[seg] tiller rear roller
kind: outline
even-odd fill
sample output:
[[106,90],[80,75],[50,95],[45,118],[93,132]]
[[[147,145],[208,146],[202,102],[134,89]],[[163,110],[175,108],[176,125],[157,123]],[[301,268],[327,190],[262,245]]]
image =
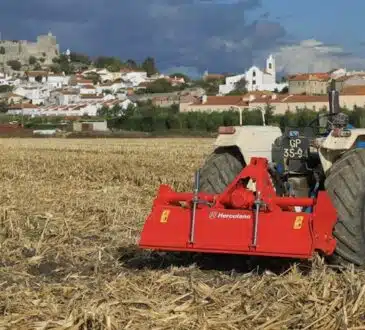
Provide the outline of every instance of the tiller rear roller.
[[[222,253],[307,259],[311,258],[315,251],[320,251],[326,255],[331,255],[335,250],[336,242],[332,234],[333,228],[337,220],[337,213],[326,191],[319,191],[315,198],[282,197],[277,195],[273,186],[268,170],[268,162],[266,158],[251,158],[251,161],[221,194],[209,194],[198,191],[199,183],[199,170],[195,179],[195,191],[191,193],[182,193],[176,192],[166,185],[161,185],[154,201],[152,211],[145,222],[139,244],[140,248],[167,251],[184,251],[214,253]],[[255,189],[248,189],[248,182],[254,183]],[[300,211],[296,212],[294,207],[300,207]]]

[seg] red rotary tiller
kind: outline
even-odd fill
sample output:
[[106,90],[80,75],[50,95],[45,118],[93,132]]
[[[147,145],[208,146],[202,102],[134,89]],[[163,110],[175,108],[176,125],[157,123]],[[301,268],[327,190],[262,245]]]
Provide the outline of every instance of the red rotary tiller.
[[[337,213],[327,192],[319,191],[316,198],[279,197],[276,193],[268,169],[268,162],[266,158],[251,158],[250,164],[244,168],[231,184],[230,183],[222,194],[209,194],[198,191],[199,183],[199,170],[195,178],[195,191],[191,193],[174,192],[168,185],[161,185],[154,201],[152,211],[145,222],[139,244],[140,248],[169,251],[185,251],[215,253],[223,253],[307,259],[311,258],[316,250],[326,255],[330,255],[335,251],[336,241],[332,235],[333,229],[337,219]],[[255,189],[247,188],[250,181],[254,183]],[[296,207],[301,207],[299,213]]]

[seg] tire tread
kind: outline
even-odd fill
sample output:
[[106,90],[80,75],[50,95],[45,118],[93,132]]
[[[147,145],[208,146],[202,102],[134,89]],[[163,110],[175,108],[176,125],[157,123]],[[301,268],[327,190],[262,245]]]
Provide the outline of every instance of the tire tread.
[[365,192],[365,176],[361,174],[365,168],[365,149],[355,149],[347,152],[336,162],[332,166],[325,181],[325,187],[338,213],[338,221],[335,226],[333,234],[337,241],[336,253],[342,260],[361,266],[365,265],[365,245],[363,207]]
[[222,148],[217,148],[208,158],[201,169],[200,174],[200,191],[217,194],[222,192],[226,187],[241,171],[245,165],[245,163],[237,147],[224,147]]

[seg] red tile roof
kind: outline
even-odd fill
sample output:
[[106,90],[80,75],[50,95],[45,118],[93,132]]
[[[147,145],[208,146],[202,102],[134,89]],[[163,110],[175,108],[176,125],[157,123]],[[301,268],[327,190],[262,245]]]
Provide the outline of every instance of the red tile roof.
[[308,103],[317,102],[328,102],[328,96],[326,95],[289,95],[288,97],[284,98],[281,99],[281,102],[290,103],[305,103],[310,102]]
[[267,95],[262,95],[256,96],[254,100],[250,101],[250,103],[266,103],[281,102],[281,101],[289,96],[288,94],[276,94],[275,96]]
[[27,74],[25,75],[33,77],[42,76],[47,76],[48,74],[48,72],[46,71],[29,71],[25,73]]
[[66,95],[78,95],[78,92],[76,91],[70,91],[64,90],[66,91],[61,91],[61,94]]
[[301,74],[293,75],[288,77],[288,80],[293,81],[306,81],[311,80],[324,81],[328,81],[330,78],[330,74],[326,73],[307,73],[305,74]]
[[195,96],[189,94],[187,95],[181,96],[180,99],[180,103],[193,103],[197,102],[197,99],[199,99]]
[[22,104],[17,104],[11,105],[10,104],[9,109],[37,109],[40,107],[38,106],[33,104],[27,103],[20,103]]
[[18,94],[12,93],[8,94],[8,97],[15,97],[26,98],[23,96]]
[[354,74],[341,76],[336,79],[335,78],[336,82],[342,82],[352,78],[356,78],[359,77],[364,78],[365,76],[365,74],[361,73],[357,74]]
[[222,79],[226,77],[222,74],[208,74],[204,76],[204,79]]
[[86,94],[80,94],[80,97],[83,99],[102,99],[103,97],[102,95]]
[[343,89],[340,93],[340,98],[341,96],[342,95],[364,95],[365,97],[365,85],[353,85],[351,86],[347,86],[343,88]]
[[249,103],[310,103],[323,102],[327,103],[328,99],[327,95],[313,95],[281,94],[277,94],[275,98],[269,97],[271,96],[263,97],[259,97]]
[[202,103],[202,98],[193,104],[196,105],[204,105],[202,106],[211,105],[217,106],[222,105],[231,105],[248,106],[248,101],[244,101],[242,95],[238,95],[240,96],[207,96],[207,98],[206,102]]

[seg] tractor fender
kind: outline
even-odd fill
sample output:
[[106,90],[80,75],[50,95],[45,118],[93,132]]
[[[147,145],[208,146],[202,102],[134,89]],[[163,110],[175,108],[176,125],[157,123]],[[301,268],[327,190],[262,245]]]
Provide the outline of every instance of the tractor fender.
[[264,126],[246,125],[244,126],[232,126],[230,131],[228,128],[225,133],[220,133],[217,137],[214,143],[214,147],[237,147],[239,150],[246,164],[250,163],[251,157],[262,157],[267,158],[270,163],[272,160],[272,147],[276,139],[282,136],[282,133],[279,127],[275,126]]
[[354,147],[354,143],[358,141],[359,140],[365,141],[365,129],[363,128],[356,128],[354,129],[350,129],[349,132],[351,133],[350,136],[344,136],[338,137],[333,135],[331,131],[329,135],[325,138],[322,144],[322,148],[329,150],[348,150],[353,148]]
[[348,130],[352,133],[348,136],[334,136],[332,130],[327,137],[325,137],[320,145],[319,151],[319,155],[324,172],[326,173],[343,153],[343,152],[351,149],[360,148],[365,148],[365,129],[361,128],[356,128]]

